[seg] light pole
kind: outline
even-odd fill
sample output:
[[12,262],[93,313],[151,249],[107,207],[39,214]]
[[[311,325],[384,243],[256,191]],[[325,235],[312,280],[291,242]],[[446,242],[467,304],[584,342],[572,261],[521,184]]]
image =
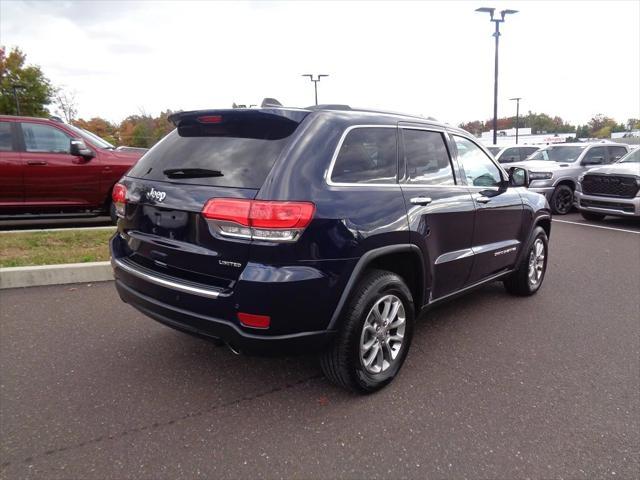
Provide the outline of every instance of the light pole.
[[512,101],[516,101],[517,108],[516,109],[516,146],[518,143],[518,139],[519,119],[519,104],[522,97],[515,97],[508,100]]
[[498,62],[499,40],[500,33],[499,28],[500,23],[504,23],[506,14],[514,14],[518,11],[508,9],[500,11],[500,18],[495,18],[494,16],[495,8],[489,8],[484,7],[476,9],[476,12],[486,12],[490,14],[490,21],[495,22],[495,31],[493,35],[495,38],[495,49],[494,72],[494,102],[493,125],[493,144],[495,145],[497,141],[497,105],[498,83]]
[[318,96],[317,85],[320,81],[322,77],[327,77],[330,75],[326,74],[318,74],[315,79],[314,79],[312,74],[302,74],[301,76],[305,77],[309,77],[310,80],[314,83],[315,97],[315,104],[317,107],[318,103]]
[[14,99],[16,104],[16,108],[17,114],[19,117],[21,115],[19,99],[17,92],[18,89],[23,89],[27,88],[23,85],[16,84],[12,84],[11,87],[13,91]]

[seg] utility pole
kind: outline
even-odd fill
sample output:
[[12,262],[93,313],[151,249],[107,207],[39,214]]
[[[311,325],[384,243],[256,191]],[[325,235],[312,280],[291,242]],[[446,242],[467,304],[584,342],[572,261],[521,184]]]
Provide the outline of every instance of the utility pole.
[[519,120],[519,104],[522,97],[515,97],[508,100],[512,101],[516,101],[517,106],[516,111],[516,138],[515,142],[517,146],[518,142],[518,138]]
[[302,74],[301,76],[305,77],[309,77],[310,80],[314,83],[315,97],[315,104],[317,107],[318,103],[318,93],[317,86],[320,81],[322,77],[327,77],[330,75],[326,74],[318,74],[314,80],[314,75],[310,74]]
[[509,14],[514,14],[519,11],[507,9],[500,11],[500,18],[495,18],[494,16],[495,8],[482,7],[477,9],[476,12],[485,12],[490,14],[490,21],[495,23],[495,31],[493,35],[495,39],[494,77],[494,101],[493,124],[493,144],[495,145],[497,141],[497,111],[498,81],[499,41],[500,34],[499,25],[505,21],[505,16]]
[[16,106],[17,115],[19,116],[21,115],[19,99],[17,92],[18,89],[23,89],[27,88],[23,85],[16,84],[12,84],[11,87],[13,91],[14,98]]

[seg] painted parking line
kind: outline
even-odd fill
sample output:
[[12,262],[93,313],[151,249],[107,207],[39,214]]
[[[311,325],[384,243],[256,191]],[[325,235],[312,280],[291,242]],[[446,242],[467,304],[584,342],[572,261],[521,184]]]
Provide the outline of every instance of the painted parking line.
[[553,222],[565,223],[570,224],[602,229],[617,231],[636,234],[640,234],[640,231],[637,231],[612,227],[596,225],[584,223],[565,220],[553,219]]
[[8,230],[4,230],[0,231],[0,234],[25,233],[42,232],[49,232],[72,231],[97,230],[114,230],[115,232],[116,226],[97,226],[95,227],[77,227],[57,228],[35,229],[24,229]]

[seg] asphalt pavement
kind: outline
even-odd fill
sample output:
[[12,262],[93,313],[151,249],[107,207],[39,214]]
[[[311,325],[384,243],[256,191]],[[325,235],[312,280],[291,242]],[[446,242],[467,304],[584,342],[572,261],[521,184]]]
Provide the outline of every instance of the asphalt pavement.
[[575,214],[553,224],[548,274],[541,290],[535,297],[518,298],[507,295],[498,283],[430,311],[419,323],[406,364],[393,385],[371,396],[351,395],[326,382],[312,357],[270,358],[236,356],[226,349],[161,326],[119,301],[112,283],[19,289],[0,292],[0,478],[92,479],[105,478],[411,478],[640,478],[640,234],[640,226],[631,222],[598,222],[615,230],[584,226]]

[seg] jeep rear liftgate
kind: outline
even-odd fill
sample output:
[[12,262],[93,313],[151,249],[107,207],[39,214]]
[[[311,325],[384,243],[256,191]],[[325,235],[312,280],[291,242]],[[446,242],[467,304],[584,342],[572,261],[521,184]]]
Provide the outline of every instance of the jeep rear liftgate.
[[232,288],[247,260],[251,239],[256,237],[278,241],[294,241],[313,213],[312,206],[303,204],[275,204],[253,201],[275,162],[286,146],[292,134],[308,112],[280,110],[218,110],[177,114],[171,117],[177,128],[150,151],[114,190],[114,200],[121,218],[121,255],[142,268],[187,281],[216,286],[223,289]]

